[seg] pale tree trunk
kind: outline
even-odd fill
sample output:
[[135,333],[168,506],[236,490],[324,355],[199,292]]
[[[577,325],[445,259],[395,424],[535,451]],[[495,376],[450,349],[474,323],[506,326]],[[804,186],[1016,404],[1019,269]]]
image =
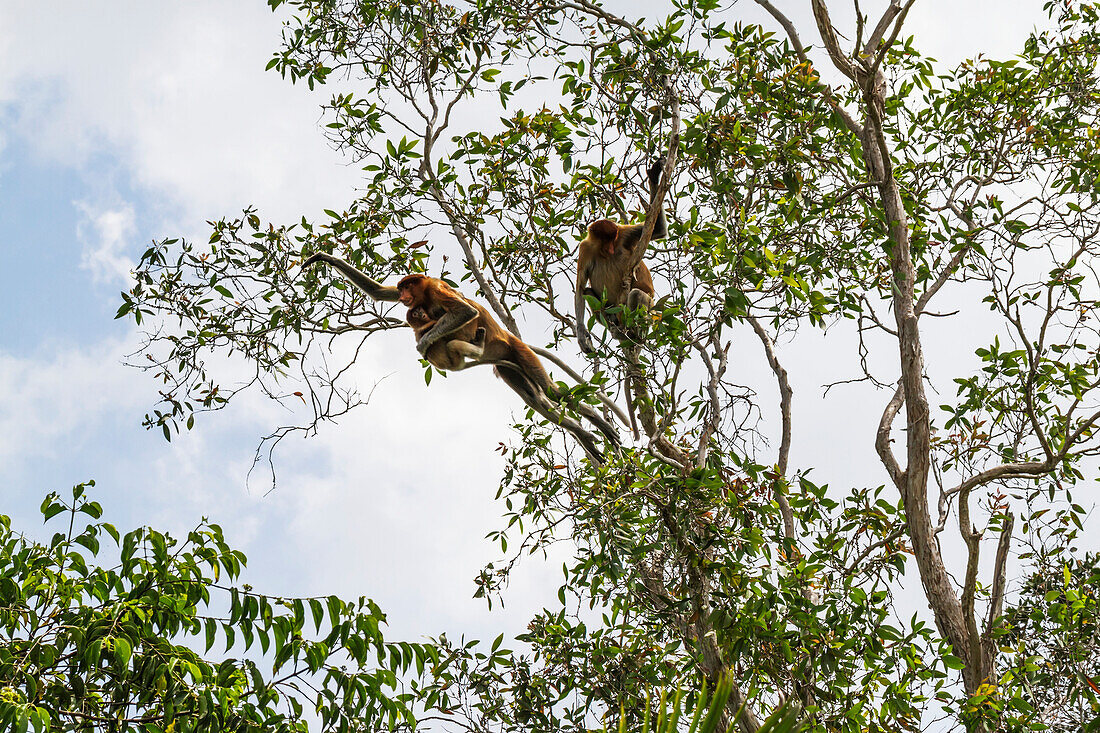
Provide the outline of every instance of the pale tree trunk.
[[[893,0],[859,54],[848,55],[842,49],[824,0],[812,0],[813,11],[822,42],[836,68],[855,83],[862,92],[862,123],[847,124],[861,138],[862,155],[871,183],[875,186],[889,232],[886,247],[892,279],[892,305],[897,329],[900,375],[898,390],[888,404],[880,426],[876,447],[903,500],[907,527],[925,593],[940,633],[964,664],[963,681],[966,691],[973,694],[986,678],[992,666],[992,654],[984,654],[974,625],[972,610],[969,623],[960,598],[946,571],[928,506],[928,488],[931,463],[931,435],[930,410],[924,386],[923,360],[909,220],[894,172],[887,135],[883,123],[886,89],[881,67],[885,51],[896,39],[912,0],[905,3]],[[906,422],[906,467],[900,468],[890,449],[890,434],[894,418],[904,405]],[[770,11],[774,10],[767,1],[757,0]]]
[[924,589],[940,632],[950,643],[955,653],[965,663],[964,682],[968,692],[974,692],[980,682],[980,660],[972,658],[971,643],[960,600],[946,572],[928,507],[928,482],[930,470],[930,411],[925,391],[923,368],[923,357],[915,295],[915,272],[911,256],[908,220],[888,155],[883,155],[885,140],[877,117],[882,108],[882,88],[877,85],[866,98],[867,105],[874,109],[868,115],[863,154],[871,176],[879,182],[877,186],[885,217],[890,223],[889,259],[893,280],[893,307],[898,335],[902,394],[906,419],[906,467],[896,478],[904,503],[907,526]]

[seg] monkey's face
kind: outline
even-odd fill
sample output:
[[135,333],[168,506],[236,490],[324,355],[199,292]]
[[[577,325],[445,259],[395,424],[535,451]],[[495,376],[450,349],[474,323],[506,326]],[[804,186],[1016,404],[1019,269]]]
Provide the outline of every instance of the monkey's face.
[[425,277],[417,274],[412,274],[403,278],[397,285],[399,299],[402,304],[408,307],[423,305]]

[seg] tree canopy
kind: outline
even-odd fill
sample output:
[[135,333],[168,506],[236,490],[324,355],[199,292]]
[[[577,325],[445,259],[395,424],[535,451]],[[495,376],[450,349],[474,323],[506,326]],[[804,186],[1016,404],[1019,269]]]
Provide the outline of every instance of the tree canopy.
[[[914,0],[893,0],[834,23],[827,0],[813,0],[807,17],[788,16],[769,0],[755,0],[769,24],[741,23],[738,3],[670,2],[665,17],[633,20],[593,0],[386,1],[269,0],[290,18],[269,67],[292,81],[328,91],[325,133],[365,171],[353,203],[316,221],[266,223],[254,209],[215,223],[208,242],[167,239],[146,250],[118,312],[149,328],[142,362],[164,382],[161,400],[146,421],[169,437],[248,388],[312,409],[301,423],[274,430],[270,444],[294,430],[310,430],[360,404],[348,363],[380,331],[404,327],[403,312],[365,297],[328,272],[297,267],[315,251],[336,254],[383,283],[415,271],[449,279],[564,370],[582,363],[570,399],[592,401],[625,383],[643,433],[597,467],[553,423],[521,418],[499,491],[508,506],[498,538],[507,559],[478,577],[479,594],[497,595],[515,561],[559,538],[575,546],[557,606],[536,615],[516,652],[439,642],[423,651],[450,660],[450,678],[414,687],[404,704],[471,731],[584,729],[608,713],[636,725],[647,712],[646,695],[691,679],[732,680],[724,719],[751,733],[785,700],[799,701],[815,730],[917,730],[942,716],[975,730],[1034,730],[1063,720],[1044,702],[1074,696],[1073,725],[1099,727],[1096,671],[1084,666],[1055,683],[1042,649],[1077,616],[1050,609],[1006,615],[1018,579],[1070,567],[1087,510],[1073,499],[1100,449],[1098,286],[1093,255],[1100,251],[1098,8],[1089,2],[1047,2],[1051,21],[1007,61],[981,57],[941,69],[903,29]],[[608,336],[591,359],[580,362],[571,315],[574,249],[586,223],[604,217],[642,221],[652,201],[632,210],[644,166],[664,155],[670,235],[643,252],[658,287],[643,339],[627,349]],[[837,416],[832,444],[873,444],[881,463],[882,486],[828,486],[789,458],[797,430],[783,342],[812,330],[857,334],[855,353],[825,350],[819,356],[853,362],[864,399],[882,402],[877,435],[856,434]],[[945,378],[924,350],[931,320],[953,322],[980,366]],[[731,377],[733,361],[761,360],[775,377],[774,394],[757,394]],[[255,376],[246,384],[225,384],[208,359],[225,352],[247,360]],[[1094,604],[1095,590],[1071,575],[1041,603]],[[903,573],[928,599],[928,616],[894,603]],[[733,334],[753,334],[760,349],[730,351]],[[331,361],[334,341],[352,344],[346,364]]]
[[[429,644],[384,642],[381,630],[386,617],[370,599],[271,597],[240,583],[245,556],[227,545],[220,526],[204,520],[182,541],[148,527],[123,533],[104,520],[102,506],[88,496],[94,481],[75,486],[69,498],[51,492],[40,505],[44,519],[65,524],[45,545],[12,530],[10,516],[0,516],[0,726],[12,731],[119,731],[219,733],[226,731],[307,731],[311,722],[331,731],[414,729],[419,708],[436,713],[477,712],[449,690],[460,670],[475,659],[491,668],[511,655],[498,636],[489,655],[471,651],[471,645],[452,647],[444,637]],[[713,688],[684,696],[679,689],[649,700],[638,733],[672,733],[682,714],[689,733],[712,733],[718,728],[733,681],[727,674]],[[765,724],[765,733],[789,733],[801,729],[797,709],[789,705],[777,710]],[[98,565],[112,543],[118,550],[107,565]]]

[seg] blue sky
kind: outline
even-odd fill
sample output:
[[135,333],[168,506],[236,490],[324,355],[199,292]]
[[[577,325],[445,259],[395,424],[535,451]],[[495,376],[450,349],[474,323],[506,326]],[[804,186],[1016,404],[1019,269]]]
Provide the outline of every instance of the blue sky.
[[[255,397],[199,421],[194,432],[169,443],[139,425],[156,396],[154,383],[121,363],[139,342],[130,322],[112,320],[128,269],[151,240],[172,236],[207,237],[206,220],[233,215],[250,203],[272,221],[290,221],[343,205],[354,193],[356,171],[325,144],[317,125],[324,89],[314,95],[262,70],[278,42],[279,23],[261,3],[189,2],[56,3],[49,6],[0,0],[0,245],[4,306],[0,311],[0,509],[30,533],[41,532],[36,509],[44,494],[93,477],[109,518],[122,528],[147,523],[182,534],[204,514],[223,525],[231,542],[250,556],[247,580],[270,593],[370,595],[391,614],[391,635],[415,638],[444,631],[494,637],[498,629],[521,630],[532,608],[554,603],[561,561],[532,562],[513,583],[503,615],[471,599],[474,575],[499,553],[482,537],[497,525],[502,508],[492,502],[501,468],[493,446],[509,439],[513,403],[486,369],[425,388],[407,334],[387,334],[356,363],[364,393],[381,380],[369,405],[311,441],[291,440],[279,453],[280,486],[267,497],[263,477],[248,485],[245,478],[257,441],[284,419],[278,408]],[[1042,18],[1040,0],[1019,3],[930,0],[918,4],[909,25],[920,45],[946,61],[981,51],[1004,55]],[[795,459],[820,468],[819,480],[883,483],[868,440],[866,456],[841,454],[809,429],[797,443]],[[797,390],[806,424],[828,419],[834,407],[820,399],[820,383],[834,376],[815,374]],[[407,438],[424,430],[423,414],[436,415],[429,457],[408,455]],[[796,364],[829,347],[815,334],[785,349]],[[852,464],[870,466],[863,476]]]

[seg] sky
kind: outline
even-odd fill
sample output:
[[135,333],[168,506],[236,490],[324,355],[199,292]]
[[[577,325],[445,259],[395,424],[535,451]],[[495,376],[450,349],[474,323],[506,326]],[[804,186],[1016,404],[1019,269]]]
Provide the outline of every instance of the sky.
[[[181,536],[204,516],[222,525],[230,544],[249,555],[245,581],[270,594],[370,596],[390,615],[389,637],[415,640],[440,633],[477,638],[519,634],[535,609],[556,604],[562,557],[528,562],[513,580],[502,609],[472,598],[476,573],[501,554],[484,536],[502,524],[503,505],[493,502],[503,465],[495,445],[514,438],[510,426],[519,405],[484,368],[425,385],[407,332],[374,337],[354,366],[370,404],[306,441],[291,437],[277,454],[278,487],[269,493],[265,477],[246,479],[258,440],[287,419],[281,408],[252,395],[198,421],[195,429],[166,443],[159,432],[145,432],[140,421],[156,400],[156,384],[122,362],[140,343],[131,321],[112,320],[133,264],[151,241],[177,236],[206,238],[209,220],[233,216],[252,203],[266,220],[289,222],[343,206],[354,197],[358,170],[323,140],[319,106],[332,92],[293,86],[263,68],[279,44],[280,19],[259,2],[0,2],[0,252],[6,265],[0,276],[0,510],[31,536],[44,535],[37,509],[44,495],[93,478],[108,520],[126,530],[145,523]],[[887,480],[873,453],[873,431],[884,396],[855,409],[840,389],[823,398],[821,383],[852,376],[851,363],[820,358],[824,352],[853,353],[851,339],[814,333],[780,346],[796,389],[794,467],[815,466],[815,479],[841,485],[879,485]],[[907,25],[923,50],[947,64],[971,55],[1010,56],[1043,15],[1041,1],[919,0]],[[867,439],[858,450],[832,443],[827,427],[839,408]],[[757,343],[744,341],[748,378],[766,371]],[[929,361],[955,353],[949,336],[929,339]],[[753,3],[741,2],[747,21],[763,18]],[[609,2],[617,12],[636,13],[639,3]],[[802,17],[808,2],[789,5]]]

